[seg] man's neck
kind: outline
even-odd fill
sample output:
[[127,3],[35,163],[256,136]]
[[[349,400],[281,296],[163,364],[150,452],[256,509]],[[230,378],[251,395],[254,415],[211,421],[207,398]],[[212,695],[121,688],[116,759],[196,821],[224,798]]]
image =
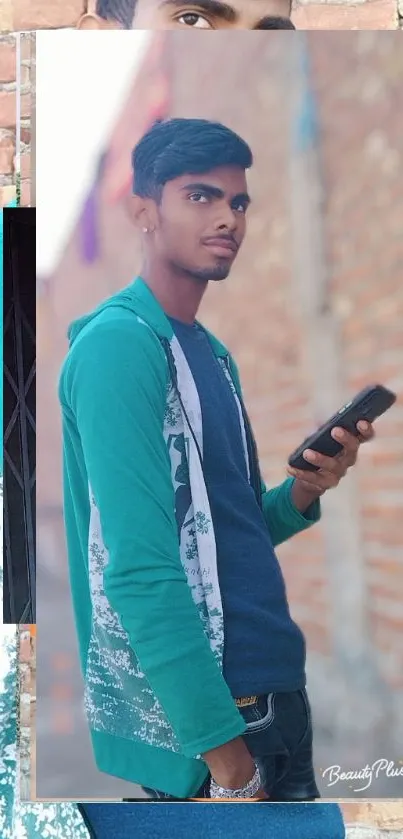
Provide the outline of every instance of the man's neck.
[[166,314],[171,317],[186,323],[192,324],[195,319],[209,281],[199,281],[185,274],[175,274],[166,267],[161,266],[157,269],[144,265],[140,276],[151,290]]

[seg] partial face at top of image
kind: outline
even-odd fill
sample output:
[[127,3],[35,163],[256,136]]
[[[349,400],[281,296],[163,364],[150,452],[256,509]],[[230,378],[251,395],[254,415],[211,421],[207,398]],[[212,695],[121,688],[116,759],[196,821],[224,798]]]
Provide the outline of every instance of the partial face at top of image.
[[96,0],[94,13],[84,15],[78,23],[78,28],[89,29],[105,28],[154,30],[191,29],[213,30],[224,29],[258,30],[269,29],[296,29],[290,20],[291,8],[291,0]]

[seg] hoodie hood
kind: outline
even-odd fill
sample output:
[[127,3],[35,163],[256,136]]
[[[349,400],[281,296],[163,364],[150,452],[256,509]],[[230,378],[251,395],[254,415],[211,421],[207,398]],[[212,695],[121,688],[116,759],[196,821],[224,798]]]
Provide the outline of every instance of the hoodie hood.
[[[120,292],[103,302],[91,312],[71,323],[68,330],[68,337],[70,347],[86,326],[103,313],[106,309],[115,308],[122,308],[130,311],[144,320],[154,331],[160,339],[172,340],[174,334],[172,326],[163,309],[151,290],[141,277],[137,277],[132,283]],[[197,321],[195,322],[207,332],[217,358],[228,356],[228,349]]]
[[144,319],[160,338],[172,339],[173,333],[171,325],[162,308],[149,288],[139,276],[127,287],[102,303],[91,312],[75,321],[69,326],[68,333],[70,347],[85,327],[106,310],[112,308],[123,308]]

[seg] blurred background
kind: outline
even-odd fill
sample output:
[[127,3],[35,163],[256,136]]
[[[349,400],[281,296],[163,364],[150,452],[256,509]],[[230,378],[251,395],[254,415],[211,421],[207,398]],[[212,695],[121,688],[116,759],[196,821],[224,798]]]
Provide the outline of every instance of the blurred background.
[[[239,363],[248,410],[256,433],[263,474],[268,486],[283,481],[287,456],[307,434],[365,385],[379,381],[398,393],[398,404],[377,423],[377,439],[360,451],[359,464],[337,489],[324,496],[322,523],[279,548],[292,614],[305,632],[308,650],[308,686],[314,717],[316,774],[323,798],[398,798],[403,792],[403,666],[403,327],[403,253],[402,90],[403,55],[399,36],[356,32],[344,37],[331,33],[297,33],[292,41],[283,33],[217,33],[207,41],[203,33],[159,33],[143,41],[132,32],[130,54],[124,58],[124,33],[109,33],[101,55],[90,33],[58,33],[57,58],[49,75],[50,46],[45,33],[38,33],[37,58],[38,89],[48,85],[37,106],[38,157],[37,448],[37,490],[38,566],[37,797],[120,798],[138,795],[135,786],[99,774],[94,767],[82,709],[82,689],[70,603],[62,515],[60,422],[56,393],[57,376],[67,345],[65,336],[69,321],[132,280],[140,264],[139,244],[125,212],[125,197],[130,187],[130,151],[156,115],[217,118],[241,134],[252,147],[256,162],[247,177],[253,200],[245,244],[228,280],[211,288],[202,305],[201,320],[227,344]],[[344,772],[361,770],[379,759],[395,762],[395,775],[382,771],[367,790],[364,782],[340,782],[330,788],[323,770],[338,763]],[[75,67],[88,67],[67,87],[66,72],[74,40]],[[49,84],[64,86],[65,96],[49,98]],[[101,109],[104,122],[93,122]]]

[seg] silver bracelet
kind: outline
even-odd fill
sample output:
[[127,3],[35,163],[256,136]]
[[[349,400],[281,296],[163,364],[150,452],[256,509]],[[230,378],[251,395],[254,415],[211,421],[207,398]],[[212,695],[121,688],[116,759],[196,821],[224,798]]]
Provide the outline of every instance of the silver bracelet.
[[261,775],[258,767],[256,765],[255,773],[251,779],[243,788],[237,789],[227,789],[220,786],[212,778],[210,784],[210,798],[253,798],[261,787]]

